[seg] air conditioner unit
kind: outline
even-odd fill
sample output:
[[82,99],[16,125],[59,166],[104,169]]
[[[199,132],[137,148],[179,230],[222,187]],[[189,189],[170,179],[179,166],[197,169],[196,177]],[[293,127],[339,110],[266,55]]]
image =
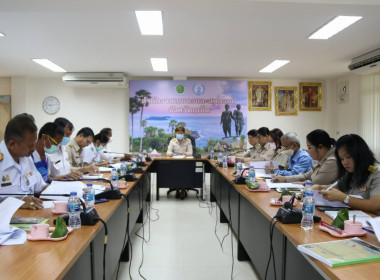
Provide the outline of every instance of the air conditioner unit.
[[90,87],[94,86],[103,87],[128,87],[128,82],[125,73],[119,72],[69,72],[64,74],[62,78],[63,82],[71,86],[75,86]]
[[348,66],[349,70],[359,74],[367,74],[376,72],[380,71],[380,49],[378,49],[373,51],[352,59],[352,63]]

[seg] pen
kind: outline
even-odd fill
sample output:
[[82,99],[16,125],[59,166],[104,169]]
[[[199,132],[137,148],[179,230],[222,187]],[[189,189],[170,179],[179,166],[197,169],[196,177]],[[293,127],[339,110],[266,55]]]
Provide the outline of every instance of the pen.
[[367,231],[371,233],[374,233],[374,230],[368,228],[362,227],[362,230],[363,228],[366,232]]
[[27,193],[20,199],[22,200],[29,195],[27,194],[29,193]]
[[271,180],[272,183],[275,183],[276,181],[277,180],[273,178],[278,175],[279,171],[278,169],[277,171],[274,175]]
[[337,181],[335,182],[331,185],[331,186],[326,189],[326,191],[328,191],[334,187],[338,184],[338,181]]

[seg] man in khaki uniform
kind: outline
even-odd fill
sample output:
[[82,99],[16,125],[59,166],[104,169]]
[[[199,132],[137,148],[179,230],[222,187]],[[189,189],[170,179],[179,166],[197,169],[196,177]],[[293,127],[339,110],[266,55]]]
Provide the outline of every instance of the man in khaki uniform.
[[83,167],[83,163],[82,152],[83,148],[89,145],[93,140],[94,134],[91,128],[85,127],[78,131],[77,135],[69,143],[66,147],[66,151],[68,155],[67,159],[70,164],[72,169],[76,169],[83,172],[96,171],[99,169],[93,164]]
[[236,156],[236,163],[239,159],[240,160],[243,162],[250,162],[256,155],[259,148],[257,136],[257,131],[256,129],[252,129],[247,133],[248,137],[248,141],[251,146],[252,144],[252,146],[244,155],[238,154]]

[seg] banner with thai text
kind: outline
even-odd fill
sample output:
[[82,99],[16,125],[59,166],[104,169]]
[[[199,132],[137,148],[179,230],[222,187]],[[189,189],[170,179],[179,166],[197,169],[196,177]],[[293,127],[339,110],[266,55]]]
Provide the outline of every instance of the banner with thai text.
[[155,149],[159,152],[166,152],[170,139],[175,136],[175,128],[180,125],[184,126],[186,131],[185,135],[195,138],[197,153],[208,152],[219,144],[227,151],[241,149],[246,146],[246,138],[247,129],[246,125],[248,85],[246,81],[196,81],[188,80],[184,81],[164,80],[130,80],[130,150],[134,152],[146,150],[150,148]]

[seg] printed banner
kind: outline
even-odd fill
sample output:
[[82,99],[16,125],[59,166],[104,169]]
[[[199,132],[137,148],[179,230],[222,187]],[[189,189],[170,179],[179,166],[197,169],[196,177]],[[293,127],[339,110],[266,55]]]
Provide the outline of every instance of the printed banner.
[[248,87],[247,82],[241,81],[192,81],[154,80],[130,80],[130,150],[134,152],[146,150],[150,148],[155,149],[159,152],[166,152],[170,140],[175,134],[175,128],[180,125],[184,126],[186,130],[185,135],[191,136],[195,138],[197,153],[208,152],[219,143],[226,151],[241,149],[246,146],[247,120],[247,97]]

